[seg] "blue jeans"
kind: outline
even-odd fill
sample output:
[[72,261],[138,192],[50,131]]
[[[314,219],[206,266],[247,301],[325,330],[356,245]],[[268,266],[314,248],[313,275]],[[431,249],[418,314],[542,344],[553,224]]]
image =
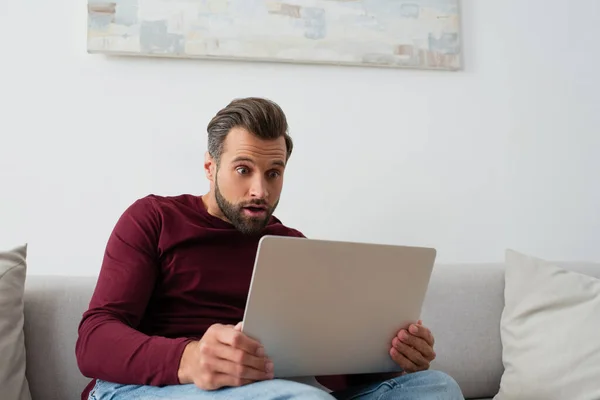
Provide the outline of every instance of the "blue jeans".
[[162,399],[177,400],[229,400],[233,399],[250,400],[293,400],[297,399],[316,400],[333,400],[337,399],[350,400],[465,400],[456,382],[447,375],[440,372],[429,370],[406,375],[375,384],[331,393],[309,385],[292,381],[278,379],[259,382],[240,387],[222,389],[214,391],[204,391],[193,385],[181,385],[161,387],[115,384],[99,380],[96,385],[90,393],[89,400],[158,400]]

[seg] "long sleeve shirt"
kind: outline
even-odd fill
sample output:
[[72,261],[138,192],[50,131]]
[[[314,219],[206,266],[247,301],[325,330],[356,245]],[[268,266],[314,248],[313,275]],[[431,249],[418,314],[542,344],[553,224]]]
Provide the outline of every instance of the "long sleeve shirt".
[[[216,323],[235,325],[243,319],[258,243],[260,236],[250,236],[240,233],[229,223],[209,214],[199,196],[183,195],[170,197],[150,195],[134,202],[119,218],[108,240],[96,287],[89,305],[80,322],[76,347],[76,358],[81,372],[92,380],[82,393],[82,400],[86,400],[96,379],[125,384],[162,386],[178,384],[178,368],[184,348],[191,341],[200,339],[209,326]],[[304,237],[301,232],[285,226],[273,216],[261,235],[272,235]],[[319,381],[334,390],[345,387],[349,381],[343,377],[329,377]]]

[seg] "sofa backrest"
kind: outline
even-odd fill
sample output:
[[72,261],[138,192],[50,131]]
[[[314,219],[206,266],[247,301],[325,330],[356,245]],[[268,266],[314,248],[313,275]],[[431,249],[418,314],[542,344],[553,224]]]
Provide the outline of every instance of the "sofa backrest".
[[75,355],[75,345],[77,338],[77,329],[83,313],[87,308],[96,283],[96,277],[37,276],[29,275],[25,287],[25,334],[27,377],[33,400],[80,400],[81,393],[90,380],[82,376],[77,366]]
[[[448,373],[457,380],[467,398],[492,398],[498,391],[503,370],[500,331],[500,320],[503,307],[504,270],[503,264],[470,264],[466,265],[435,265],[422,316],[425,325],[431,328],[435,336],[437,358],[432,368]],[[77,400],[89,379],[82,376],[77,366],[75,356],[75,346],[79,321],[88,304],[96,282],[96,277],[73,277],[37,276],[27,277],[25,300],[25,331],[27,358],[27,375],[33,400]],[[558,264],[580,272],[600,277],[600,264],[564,264]]]
[[466,398],[491,398],[498,393],[501,376],[503,372],[502,355],[502,348],[500,336],[500,321],[504,303],[504,264],[470,264],[468,265],[436,265],[430,283],[422,314],[423,324],[431,329],[434,335],[436,356],[432,368],[445,372],[454,378],[459,384]]

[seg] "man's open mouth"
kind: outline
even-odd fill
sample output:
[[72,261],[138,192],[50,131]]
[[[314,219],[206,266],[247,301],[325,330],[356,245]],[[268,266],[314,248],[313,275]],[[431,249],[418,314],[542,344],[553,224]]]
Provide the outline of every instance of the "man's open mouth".
[[244,210],[252,214],[261,214],[266,213],[267,209],[267,207],[266,206],[252,205],[253,206],[248,206],[244,207]]
[[245,207],[251,210],[256,211],[264,210],[267,208],[263,207],[253,206],[248,206],[250,207]]

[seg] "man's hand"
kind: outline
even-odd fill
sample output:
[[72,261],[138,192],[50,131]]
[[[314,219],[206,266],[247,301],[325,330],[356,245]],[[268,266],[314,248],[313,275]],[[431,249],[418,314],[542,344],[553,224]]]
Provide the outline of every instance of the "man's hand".
[[206,332],[200,341],[188,343],[183,353],[178,372],[180,383],[185,384],[193,383],[202,390],[214,390],[224,387],[242,386],[256,381],[273,379],[273,365],[265,355],[264,349],[261,344],[241,332],[241,323],[236,326],[216,324],[211,326]]
[[409,326],[408,330],[402,329],[392,341],[392,346],[390,350],[390,354],[393,360],[407,373],[411,373],[429,369],[431,362],[435,359],[436,355],[433,349],[434,343],[434,338],[429,329],[422,325],[422,320],[417,323]]

